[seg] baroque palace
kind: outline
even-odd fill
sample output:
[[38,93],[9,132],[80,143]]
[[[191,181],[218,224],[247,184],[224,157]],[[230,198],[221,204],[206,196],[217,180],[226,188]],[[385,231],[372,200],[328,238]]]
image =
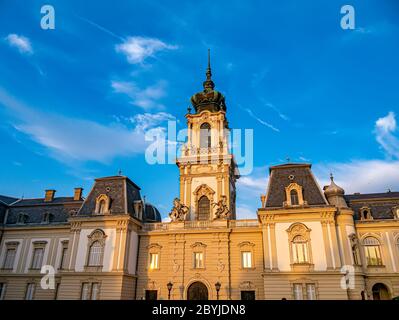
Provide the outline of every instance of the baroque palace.
[[[96,179],[87,197],[83,198],[81,188],[76,188],[72,197],[55,197],[55,190],[46,190],[44,198],[22,199],[0,196],[0,299],[248,299],[375,299],[391,299],[399,295],[399,192],[345,195],[344,190],[331,179],[331,183],[322,189],[313,175],[310,164],[288,163],[271,167],[269,181],[265,195],[260,195],[261,203],[255,220],[237,220],[235,203],[236,193],[235,183],[239,176],[234,156],[230,154],[226,137],[229,130],[224,96],[214,89],[209,61],[203,90],[192,96],[191,101],[195,112],[186,114],[189,135],[188,140],[177,163],[180,175],[180,195],[174,201],[170,222],[161,222],[160,212],[140,196],[140,187],[127,177],[120,175]],[[55,269],[53,289],[42,286],[41,267],[51,265]]]

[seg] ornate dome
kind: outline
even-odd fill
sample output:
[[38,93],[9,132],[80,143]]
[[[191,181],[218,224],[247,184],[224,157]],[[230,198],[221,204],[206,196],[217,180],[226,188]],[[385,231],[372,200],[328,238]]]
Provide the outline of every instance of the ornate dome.
[[210,64],[210,54],[208,49],[208,67],[206,73],[206,79],[203,83],[204,90],[195,94],[191,98],[191,102],[194,108],[196,113],[199,113],[204,110],[208,110],[212,112],[216,112],[221,110],[226,111],[225,101],[225,97],[219,92],[214,89],[215,85],[211,78],[212,74]]
[[162,221],[161,216],[157,208],[154,206],[148,203],[145,204],[144,215],[143,220],[146,222],[160,222]]
[[327,197],[341,195],[339,196],[343,196],[345,193],[344,189],[340,187],[334,182],[333,176],[331,173],[330,177],[331,181],[330,185],[325,187],[324,190],[324,192]]

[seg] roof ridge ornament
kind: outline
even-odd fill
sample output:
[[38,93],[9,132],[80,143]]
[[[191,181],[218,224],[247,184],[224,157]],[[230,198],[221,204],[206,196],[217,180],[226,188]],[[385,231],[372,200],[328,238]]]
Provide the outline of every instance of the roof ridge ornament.
[[206,79],[203,83],[204,90],[205,92],[209,92],[213,90],[215,86],[215,85],[211,78],[212,76],[211,65],[210,54],[210,50],[208,47],[208,63],[206,73]]

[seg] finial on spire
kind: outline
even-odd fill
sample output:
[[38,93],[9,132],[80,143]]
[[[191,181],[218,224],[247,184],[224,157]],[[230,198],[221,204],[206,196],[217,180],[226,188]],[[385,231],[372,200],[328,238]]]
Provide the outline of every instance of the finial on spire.
[[330,171],[330,179],[332,182],[334,178],[332,173]]
[[211,74],[211,69],[210,54],[210,50],[208,47],[208,64],[206,73],[207,79],[207,80],[211,80],[212,72]]
[[203,84],[205,91],[210,91],[214,89],[214,84],[211,78],[212,74],[211,69],[210,54],[210,50],[208,47],[208,64],[206,72],[206,79]]

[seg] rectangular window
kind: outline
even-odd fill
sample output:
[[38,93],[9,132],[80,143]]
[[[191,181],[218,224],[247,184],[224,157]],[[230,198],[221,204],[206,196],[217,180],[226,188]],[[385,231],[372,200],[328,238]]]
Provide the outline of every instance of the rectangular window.
[[316,300],[316,289],[315,284],[306,284],[307,296],[307,300]]
[[90,287],[90,283],[82,283],[81,300],[89,300]]
[[303,297],[302,284],[294,284],[293,288],[294,292],[294,299],[297,300],[303,300]]
[[66,268],[67,256],[67,250],[68,248],[64,246],[62,249],[61,255],[60,268],[60,269],[64,269]]
[[81,298],[81,300],[97,300],[99,296],[100,290],[100,283],[94,282],[95,283],[90,283],[86,282],[88,283],[82,283]]
[[0,283],[0,300],[3,300],[5,296],[6,284],[4,283]]
[[307,243],[305,242],[301,242],[297,243],[293,243],[293,253],[294,263],[298,263],[299,264],[304,263],[308,263],[309,262],[307,248]]
[[150,253],[150,269],[159,269],[159,254],[157,253]]
[[157,290],[146,290],[145,293],[145,300],[157,300]]
[[369,245],[367,247],[366,245],[366,250],[367,264],[370,266],[378,266],[382,265],[382,261],[380,251],[380,247],[376,245],[377,246],[373,246]]
[[43,261],[44,252],[44,248],[34,248],[32,260],[31,269],[41,269]]
[[25,300],[33,300],[34,297],[35,285],[34,283],[28,283],[27,285],[25,297]]
[[15,258],[16,254],[16,249],[14,248],[10,249],[7,249],[3,266],[4,269],[13,269],[14,265]]
[[55,289],[54,300],[57,300],[58,298],[60,284],[58,281],[55,286]]
[[242,251],[242,267],[245,268],[252,268],[252,252],[248,251],[244,251],[243,253]]
[[241,291],[241,300],[255,300],[255,291]]
[[194,255],[194,268],[204,268],[204,264],[203,253],[201,252],[195,252]]
[[100,287],[99,283],[92,283],[91,300],[97,300],[98,298],[100,288],[98,287]]

